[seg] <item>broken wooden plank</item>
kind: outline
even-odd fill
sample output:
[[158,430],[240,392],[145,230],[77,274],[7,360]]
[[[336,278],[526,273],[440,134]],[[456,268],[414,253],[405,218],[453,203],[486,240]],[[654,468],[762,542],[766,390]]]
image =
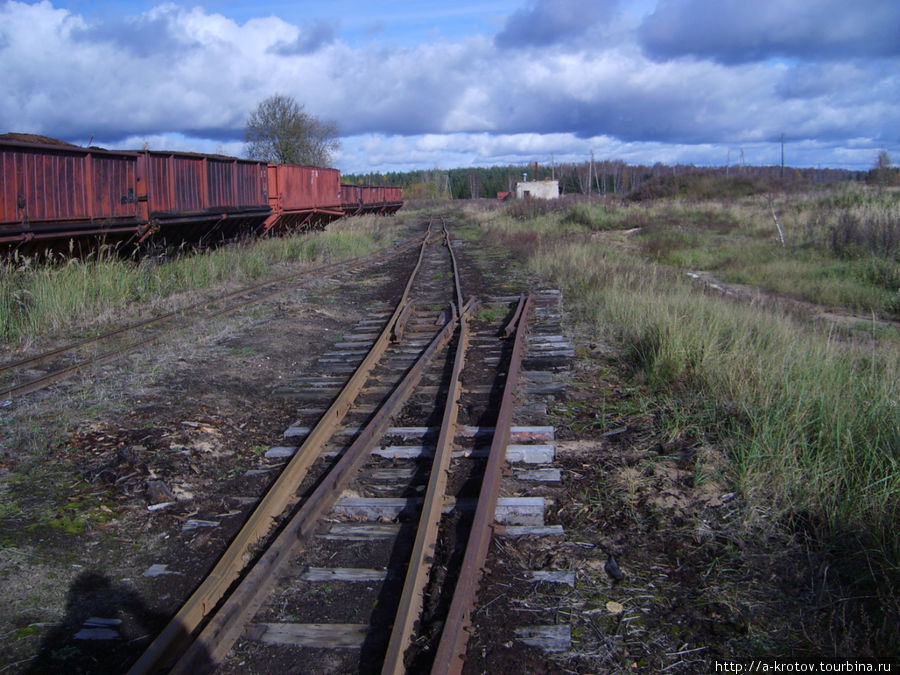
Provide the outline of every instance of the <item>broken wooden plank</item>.
[[383,581],[388,578],[388,571],[384,569],[356,568],[332,568],[310,567],[300,576],[301,580],[311,582],[330,582],[335,581],[358,582],[378,582]]
[[245,633],[246,637],[268,644],[318,648],[361,648],[368,632],[368,626],[364,624],[306,624],[284,623],[255,623],[247,626]]

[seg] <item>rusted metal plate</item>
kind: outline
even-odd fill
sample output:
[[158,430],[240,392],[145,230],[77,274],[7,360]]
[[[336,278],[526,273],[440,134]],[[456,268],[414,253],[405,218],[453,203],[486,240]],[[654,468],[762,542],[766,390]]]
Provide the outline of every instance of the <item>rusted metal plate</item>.
[[263,231],[278,230],[298,230],[308,226],[313,226],[327,222],[344,214],[341,205],[342,201],[339,170],[333,169],[294,165],[280,165],[270,164],[267,169],[269,197],[272,214],[263,226]]
[[280,207],[284,212],[303,211],[321,208],[338,209],[341,204],[341,191],[339,170],[333,169],[291,165],[269,165],[268,174],[271,194],[277,194],[280,201]]
[[100,220],[133,219],[136,214],[136,171],[137,155],[133,153],[104,151],[67,146],[35,145],[5,142],[0,144],[0,225],[36,225],[44,223],[67,223]]
[[201,210],[211,206],[208,199],[205,169],[202,158],[171,156],[169,164],[173,186],[174,210],[182,212]]
[[342,207],[348,215],[353,215],[359,211],[362,207],[362,187],[354,185],[340,184],[341,201]]
[[149,152],[143,154],[143,160],[146,164],[145,177],[151,213],[156,214],[238,210],[250,208],[265,209],[269,208],[267,168],[263,163],[229,158],[183,153]]
[[87,157],[91,172],[92,196],[91,217],[95,219],[104,218],[134,218],[136,214],[136,157],[129,155],[92,154]]
[[349,216],[358,213],[385,213],[394,212],[402,206],[402,189],[382,186],[364,186],[343,184],[340,186],[342,207]]
[[240,208],[265,206],[269,197],[267,165],[256,162],[246,162],[236,161],[235,165],[236,185],[236,203]]

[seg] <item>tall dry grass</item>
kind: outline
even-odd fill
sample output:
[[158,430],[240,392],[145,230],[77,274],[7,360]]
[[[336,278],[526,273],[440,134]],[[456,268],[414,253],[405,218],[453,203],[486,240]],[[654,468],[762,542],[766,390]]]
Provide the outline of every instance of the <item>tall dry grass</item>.
[[849,542],[884,570],[898,571],[900,540],[895,528],[900,519],[900,355],[894,341],[881,342],[875,335],[848,340],[825,328],[757,305],[741,304],[699,290],[685,274],[583,231],[579,237],[566,225],[545,217],[523,223],[494,213],[479,226],[488,239],[514,251],[530,269],[559,285],[580,328],[615,345],[635,375],[645,381],[666,409],[675,411],[668,423],[699,428],[715,435],[731,454],[735,483],[749,500],[779,521],[803,526],[826,542]]
[[397,232],[395,221],[369,215],[344,219],[332,224],[324,231],[247,241],[201,252],[189,252],[161,261],[147,258],[140,261],[124,260],[104,250],[89,259],[49,260],[15,256],[0,263],[0,340],[11,346],[42,336],[92,330],[124,317],[165,311],[185,302],[185,296],[209,292],[215,294],[226,288],[277,277],[302,266],[342,260],[364,255],[391,243]]

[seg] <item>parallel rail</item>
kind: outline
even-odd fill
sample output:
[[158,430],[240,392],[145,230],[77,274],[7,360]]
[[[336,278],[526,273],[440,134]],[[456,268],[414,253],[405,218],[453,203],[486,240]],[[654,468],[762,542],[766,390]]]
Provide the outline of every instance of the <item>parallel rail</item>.
[[430,228],[422,242],[418,261],[411,274],[403,295],[394,313],[362,364],[329,408],[257,507],[212,571],[131,669],[131,674],[148,673],[169,665],[184,649],[190,635],[203,619],[222,598],[228,588],[239,575],[245,566],[245,556],[251,555],[253,547],[267,535],[292,499],[297,488],[326,441],[330,439],[348,411],[372,369],[381,358],[390,341],[391,331],[406,302],[410,288],[421,264],[421,260],[430,235]]
[[509,440],[513,409],[513,395],[518,380],[525,340],[525,326],[534,302],[534,296],[529,294],[520,299],[515,316],[516,324],[515,341],[488,459],[488,464],[483,477],[481,491],[459,578],[436,655],[434,673],[460,673],[465,659],[466,646],[471,626],[471,615],[475,607],[478,587],[493,532],[494,518],[506,446]]
[[[0,376],[9,375],[93,344],[129,336],[146,329],[156,329],[151,334],[107,350],[101,353],[52,370],[46,374],[0,388],[0,399],[22,396],[38,391],[84,370],[116,359],[139,348],[157,341],[174,331],[184,327],[184,321],[194,323],[220,317],[268,300],[289,290],[288,284],[299,279],[327,274],[342,273],[377,260],[400,255],[419,243],[418,237],[402,243],[396,247],[377,251],[367,256],[325,265],[320,265],[236,290],[232,292],[208,299],[144,320],[136,322],[38,354],[6,363],[0,364]],[[236,299],[245,298],[202,314],[196,313]],[[249,298],[244,296],[266,290],[272,289]]]
[[[400,341],[405,330],[397,324],[411,312],[410,295],[431,236],[424,237],[417,262],[403,294],[363,362],[316,425],[211,572],[129,672],[135,674],[160,672],[189,673],[221,664],[293,560],[310,544],[327,514],[370,456],[372,449],[415,390],[428,365],[437,359],[456,335],[456,348],[427,486],[400,599],[381,669],[381,673],[405,673],[429,582],[447,493],[451,453],[458,428],[461,374],[465,366],[470,339],[468,323],[478,303],[471,299],[465,302],[449,233],[444,229],[444,238],[452,259],[454,284],[452,316],[441,325],[428,345],[330,469],[294,510],[299,485],[351,409],[392,339]],[[485,474],[466,551],[432,672],[459,672],[464,658],[465,635],[493,526],[501,470],[511,422],[512,400],[523,349],[525,328],[533,297],[523,296],[514,314],[515,339]],[[270,540],[261,554],[254,554],[258,543]]]

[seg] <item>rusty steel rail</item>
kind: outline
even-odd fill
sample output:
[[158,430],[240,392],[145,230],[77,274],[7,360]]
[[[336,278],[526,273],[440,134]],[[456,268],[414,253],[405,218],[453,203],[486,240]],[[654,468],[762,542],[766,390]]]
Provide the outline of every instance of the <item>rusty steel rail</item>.
[[[455,321],[451,320],[445,323],[374,416],[275,539],[249,571],[241,583],[229,596],[171,670],[171,674],[188,674],[199,668],[213,666],[222,662],[246,625],[263,604],[267,595],[279,578],[282,569],[315,531],[320,519],[332,507],[370,453],[376,441],[386,430],[392,417],[398,414],[420,380],[426,368],[437,353],[447,345],[454,333]],[[406,306],[406,300],[414,279],[411,275],[390,327],[394,325]],[[420,252],[419,265],[425,249],[427,238]]]
[[[388,347],[393,327],[406,302],[415,277],[420,269],[425,250],[430,238],[431,224],[422,242],[418,259],[394,312],[365,358],[338,396],[313,429],[253,512],[213,569],[169,623],[128,672],[132,675],[151,673],[170,666],[188,647],[190,636],[224,596],[230,586],[242,573],[258,542],[268,536],[276,521],[295,498],[295,492],[324,445],[333,435],[367,380],[369,375]],[[250,570],[258,569],[259,563]]]
[[[314,274],[341,272],[385,255],[394,256],[404,252],[420,242],[421,237],[415,237],[395,247],[382,249],[370,255],[308,269],[249,286],[214,298],[202,301],[92,337],[86,338],[47,352],[0,365],[0,373],[36,364],[84,346],[113,338],[142,328],[146,328],[179,317],[188,316],[191,312],[265,288]],[[17,385],[10,386],[0,389],[0,397],[21,396],[47,387],[89,367],[110,361],[126,353],[160,339],[174,330],[177,326],[171,326],[162,329],[152,335]],[[231,313],[281,294],[286,289],[278,289],[263,295],[243,301],[203,316],[204,321]]]
[[479,586],[493,531],[499,486],[505,459],[505,450],[509,440],[513,409],[513,397],[521,365],[528,316],[534,303],[534,296],[530,293],[520,300],[520,305],[517,309],[519,320],[502,399],[476,510],[459,576],[431,671],[435,674],[460,673],[463,665],[471,624],[471,615],[474,610]]
[[424,604],[424,590],[429,577],[435,552],[446,489],[453,444],[456,433],[461,388],[459,379],[464,365],[469,343],[468,317],[477,306],[476,300],[463,304],[458,268],[448,230],[443,226],[444,235],[451,257],[455,282],[455,307],[459,307],[459,337],[441,426],[436,443],[429,479],[406,577],[382,669],[382,675],[392,674],[397,675],[404,672],[404,655],[415,637],[414,626],[420,615]]
[[247,623],[263,604],[266,595],[278,579],[279,573],[289,561],[291,557],[315,531],[321,517],[332,507],[370,453],[375,443],[388,427],[391,417],[398,413],[420,379],[426,367],[437,352],[448,343],[454,332],[454,322],[448,321],[408,372],[400,384],[297,513],[290,520],[273,543],[251,569],[242,583],[230,596],[170,672],[174,675],[185,675],[205,666],[215,665],[222,662]]

